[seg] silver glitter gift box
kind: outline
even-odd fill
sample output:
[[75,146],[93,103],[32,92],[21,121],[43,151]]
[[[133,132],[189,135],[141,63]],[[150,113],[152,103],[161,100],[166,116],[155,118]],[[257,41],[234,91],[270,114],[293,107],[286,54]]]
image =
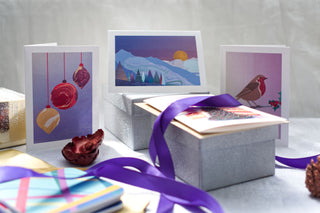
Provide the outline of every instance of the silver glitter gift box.
[[[259,128],[249,129],[245,131],[231,132],[220,134],[207,134],[203,135],[198,133],[176,121],[172,121],[165,133],[165,138],[168,144],[174,163],[176,175],[181,179],[188,183],[204,190],[210,190],[231,185],[263,177],[274,175],[275,169],[275,141],[278,137],[279,131],[278,125]],[[124,94],[114,93],[105,96],[105,128],[107,129],[127,145],[134,150],[144,149],[148,147],[153,125],[156,118],[155,115],[136,105],[138,103],[149,97],[153,97],[156,95],[148,95]]]
[[[200,134],[195,131],[176,121],[172,121],[165,132],[165,138],[170,150],[173,160],[176,174],[179,178],[188,183],[204,190],[210,190],[227,186],[259,178],[274,175],[275,169],[275,142],[278,137],[279,131],[278,125],[257,128],[253,128],[243,131],[209,134]],[[150,112],[152,123],[156,120],[154,109],[146,109]]]
[[186,132],[182,131],[176,127],[170,126],[165,136],[169,147],[171,151],[175,167],[176,175],[185,181],[204,190],[210,190],[259,178],[274,175],[275,168],[275,164],[274,160],[275,156],[275,138],[278,138],[278,127],[275,126],[253,129],[245,131],[219,135],[215,135],[204,137],[195,137]]
[[149,113],[134,104],[144,101],[144,99],[149,98],[157,96],[153,94],[136,94],[114,93],[110,93],[105,95],[104,100],[104,125],[106,129],[128,146],[132,149],[135,150],[145,149],[148,148],[151,135],[152,131],[152,123],[150,113]]

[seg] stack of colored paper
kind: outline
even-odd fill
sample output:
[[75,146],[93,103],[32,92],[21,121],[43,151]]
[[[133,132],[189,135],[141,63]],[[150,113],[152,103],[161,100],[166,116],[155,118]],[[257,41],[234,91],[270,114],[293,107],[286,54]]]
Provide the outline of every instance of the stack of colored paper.
[[[93,177],[70,179],[40,178],[36,178],[24,178],[0,184],[0,199],[10,206],[12,208],[20,212],[32,213],[55,212],[112,212],[122,208],[122,202],[120,198],[123,193],[123,189],[120,187],[104,180]],[[46,173],[51,176],[78,177],[85,174],[83,171],[72,168],[65,168]]]

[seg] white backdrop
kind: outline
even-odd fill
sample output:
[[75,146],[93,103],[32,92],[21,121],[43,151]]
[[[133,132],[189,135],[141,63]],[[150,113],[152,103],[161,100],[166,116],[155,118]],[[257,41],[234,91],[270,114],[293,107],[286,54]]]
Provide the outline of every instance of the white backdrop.
[[[218,94],[220,90],[220,75],[219,44],[278,44],[291,46],[290,111],[290,116],[320,117],[320,100],[318,96],[320,89],[320,0],[164,0],[11,0],[0,0],[0,86],[21,92],[25,92],[24,74],[23,45],[40,43],[57,42],[61,45],[98,45],[100,49],[100,72],[107,72],[107,33],[109,29],[142,30],[201,30],[204,49],[207,82],[209,91]],[[105,75],[103,81],[106,82]]]

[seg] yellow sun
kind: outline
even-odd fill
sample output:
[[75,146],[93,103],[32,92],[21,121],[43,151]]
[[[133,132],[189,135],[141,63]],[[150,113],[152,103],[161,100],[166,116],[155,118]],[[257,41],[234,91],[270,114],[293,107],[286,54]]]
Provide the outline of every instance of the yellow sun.
[[187,60],[188,58],[188,56],[186,52],[181,50],[178,50],[174,53],[173,58],[175,59],[179,59],[183,61]]

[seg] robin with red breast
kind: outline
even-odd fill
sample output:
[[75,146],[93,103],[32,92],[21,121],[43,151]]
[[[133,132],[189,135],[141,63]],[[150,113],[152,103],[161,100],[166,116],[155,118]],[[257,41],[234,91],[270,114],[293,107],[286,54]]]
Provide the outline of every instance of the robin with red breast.
[[262,96],[263,96],[266,90],[265,80],[267,79],[265,76],[260,74],[253,78],[241,91],[241,92],[236,95],[237,100],[242,99],[248,102],[249,106],[252,107],[253,107],[250,103],[250,101],[255,104],[254,108],[259,107],[255,102],[257,100]]

